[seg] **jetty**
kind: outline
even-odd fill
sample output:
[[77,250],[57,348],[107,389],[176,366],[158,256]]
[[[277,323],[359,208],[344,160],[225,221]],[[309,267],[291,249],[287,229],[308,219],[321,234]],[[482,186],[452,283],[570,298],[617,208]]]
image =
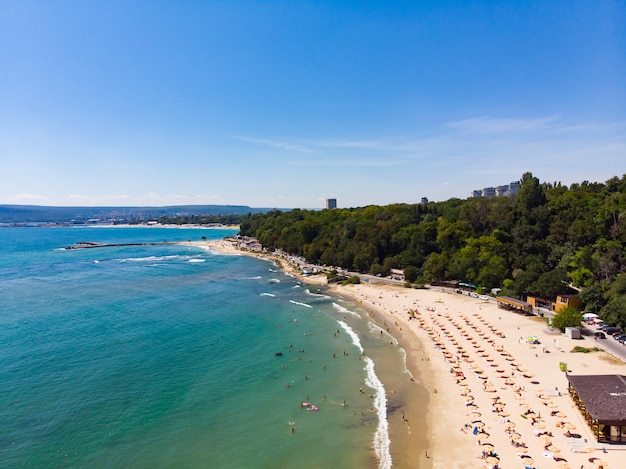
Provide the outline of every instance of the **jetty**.
[[88,242],[78,242],[65,248],[66,250],[89,249],[93,248],[112,247],[120,247],[143,246],[149,246],[170,245],[179,244],[176,242],[171,242],[166,241],[162,242],[149,242],[127,243],[110,243]]

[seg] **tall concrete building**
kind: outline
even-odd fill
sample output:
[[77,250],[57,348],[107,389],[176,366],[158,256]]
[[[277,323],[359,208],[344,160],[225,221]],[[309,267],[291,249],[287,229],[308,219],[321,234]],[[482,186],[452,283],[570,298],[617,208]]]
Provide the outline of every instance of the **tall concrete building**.
[[326,199],[326,209],[333,209],[337,207],[337,199],[333,198],[329,199]]

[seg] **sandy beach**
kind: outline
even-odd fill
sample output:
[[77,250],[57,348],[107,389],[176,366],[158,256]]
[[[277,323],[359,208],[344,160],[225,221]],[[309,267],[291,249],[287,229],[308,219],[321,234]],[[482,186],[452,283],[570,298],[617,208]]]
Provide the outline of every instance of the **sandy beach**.
[[[430,456],[425,464],[421,459],[419,467],[448,468],[470,468],[491,467],[497,464],[502,468],[577,468],[622,467],[626,448],[598,444],[567,392],[567,379],[558,366],[564,361],[570,374],[626,374],[625,364],[604,352],[578,353],[570,352],[576,346],[592,348],[596,345],[592,339],[573,340],[563,334],[551,334],[542,318],[524,316],[500,309],[493,302],[435,290],[418,290],[392,286],[360,284],[333,288],[335,293],[350,298],[360,305],[376,310],[401,333],[401,342],[414,341],[420,344],[416,349],[425,351],[426,358],[407,349],[407,367],[416,373],[429,392],[428,419]],[[531,344],[527,338],[535,336],[541,344]],[[493,450],[498,458],[482,457]],[[409,310],[416,310],[415,319],[410,319]]]
[[[406,352],[406,366],[413,376],[414,396],[405,396],[402,410],[389,416],[393,453],[402,452],[402,457],[394,459],[394,467],[439,468],[510,468],[573,469],[620,468],[626,455],[626,447],[598,444],[567,392],[567,379],[559,364],[564,361],[571,375],[604,374],[626,374],[626,365],[605,352],[576,353],[571,350],[576,346],[595,347],[593,339],[576,340],[551,332],[542,318],[524,316],[497,308],[495,302],[431,289],[411,289],[382,284],[360,284],[329,287],[333,294],[353,302],[371,312],[372,317],[394,337]],[[274,258],[288,274],[298,276],[303,282],[325,284],[325,276],[301,276],[287,260]],[[227,253],[244,254],[227,241],[210,242],[211,248]],[[539,344],[532,344],[528,337],[536,337]]]

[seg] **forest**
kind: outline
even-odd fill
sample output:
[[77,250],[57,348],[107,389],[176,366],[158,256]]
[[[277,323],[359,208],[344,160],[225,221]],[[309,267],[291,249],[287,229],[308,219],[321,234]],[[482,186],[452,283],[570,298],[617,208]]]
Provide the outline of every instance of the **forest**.
[[344,209],[272,211],[247,217],[241,222],[241,235],[256,237],[268,249],[279,249],[306,258],[309,262],[386,276],[392,268],[404,269],[408,282],[430,283],[448,280],[458,280],[476,285],[482,290],[501,288],[503,294],[520,298],[533,295],[551,301],[559,294],[580,294],[585,304],[585,310],[598,313],[609,323],[626,327],[626,176],[614,177],[603,183],[582,182],[569,185],[543,182],[528,172],[522,175],[517,195],[509,197],[455,199],[423,204],[397,204]]

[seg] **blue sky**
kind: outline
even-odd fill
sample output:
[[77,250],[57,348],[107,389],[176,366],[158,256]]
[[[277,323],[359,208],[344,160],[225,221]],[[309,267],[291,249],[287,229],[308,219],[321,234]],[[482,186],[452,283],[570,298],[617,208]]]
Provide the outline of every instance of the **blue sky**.
[[242,204],[256,207],[323,208],[325,198],[338,198],[338,207],[347,207],[468,197],[472,189],[507,184],[528,171],[547,182],[603,181],[626,173],[626,4],[622,1],[239,1],[0,1],[0,204],[78,205]]

